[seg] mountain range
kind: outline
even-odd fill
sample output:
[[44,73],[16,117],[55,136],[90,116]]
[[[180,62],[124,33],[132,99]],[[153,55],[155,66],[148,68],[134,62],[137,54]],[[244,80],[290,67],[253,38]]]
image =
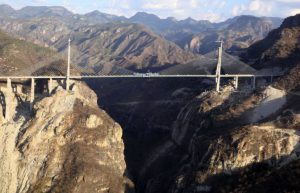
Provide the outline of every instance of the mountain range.
[[299,61],[300,57],[299,52],[300,54],[300,48],[299,44],[300,38],[300,14],[292,17],[286,18],[280,28],[276,29],[269,33],[267,37],[263,40],[259,41],[252,45],[250,47],[247,51],[242,57],[248,62],[253,62],[256,68],[265,68],[269,66],[278,66],[283,68],[295,65]]
[[[65,91],[62,82],[54,80],[55,86],[52,93],[45,89],[46,82],[36,81],[38,97],[33,102],[33,112],[26,107],[30,94],[30,83],[24,85],[13,94],[11,105],[1,101],[0,112],[9,106],[15,116],[11,121],[4,120],[4,113],[0,114],[0,175],[0,192],[63,192],[88,193],[97,191],[108,192],[148,193],[225,192],[255,192],[259,193],[280,192],[295,192],[299,191],[300,157],[299,135],[300,117],[299,93],[300,83],[299,43],[300,35],[300,15],[286,18],[280,27],[269,32],[263,33],[270,26],[261,21],[267,19],[242,16],[231,24],[225,24],[217,30],[210,28],[211,32],[221,36],[212,39],[219,39],[226,35],[224,45],[228,52],[240,53],[245,62],[252,63],[252,68],[226,52],[223,56],[225,73],[255,72],[254,68],[262,68],[285,65],[290,71],[280,78],[275,78],[269,83],[269,79],[257,78],[257,85],[265,84],[253,90],[250,83],[251,79],[243,78],[239,83],[239,90],[234,89],[232,80],[222,78],[222,93],[216,92],[213,87],[215,79],[190,78],[142,79],[93,79],[86,82],[74,80],[71,91]],[[169,71],[173,74],[181,72],[213,71],[216,63],[215,52],[207,48],[199,55],[200,50],[181,47],[148,26],[125,21],[117,17],[112,21],[108,22],[112,16],[104,14],[103,20],[100,12],[94,12],[89,20],[85,15],[73,14],[62,8],[45,7],[39,8],[31,7],[16,11],[7,7],[1,11],[0,27],[6,32],[0,32],[0,59],[1,70],[7,69],[3,66],[14,67],[14,72],[18,73],[20,69],[25,69],[44,58],[53,58],[57,51],[64,56],[69,36],[72,41],[72,62],[77,62],[79,67],[90,67],[97,71],[101,68],[109,69],[118,66],[137,71],[152,69],[158,69],[163,73]],[[232,49],[226,46],[232,42],[250,44],[238,49]],[[10,95],[6,84],[1,84],[1,94],[5,97]],[[252,33],[258,39],[240,39],[247,33]],[[201,32],[197,32],[192,37],[198,37]],[[43,73],[49,68],[42,68]],[[86,83],[94,90],[88,89]],[[97,108],[103,105],[103,110]]]
[[246,48],[267,36],[269,32],[281,25],[282,19],[278,18],[257,17],[251,16],[240,16],[232,18],[220,23],[214,23],[204,20],[199,21],[189,18],[179,21],[174,18],[161,19],[156,15],[140,12],[130,18],[107,14],[96,11],[85,14],[75,14],[63,7],[49,7],[45,6],[37,7],[28,6],[17,11],[8,5],[0,5],[0,28],[4,31],[20,39],[24,39],[43,46],[49,47],[63,53],[67,47],[67,39],[71,36],[73,53],[72,62],[79,66],[85,67],[87,66],[96,69],[110,69],[114,66],[119,66],[136,71],[156,71],[167,68],[174,65],[187,63],[203,57],[202,55],[209,53],[217,48],[216,41],[223,40],[225,49],[230,53],[238,54]]

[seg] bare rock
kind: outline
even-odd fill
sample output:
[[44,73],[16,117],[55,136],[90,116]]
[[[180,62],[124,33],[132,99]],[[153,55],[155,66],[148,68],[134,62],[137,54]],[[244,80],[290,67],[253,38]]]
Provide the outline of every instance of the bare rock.
[[[17,120],[10,123],[1,122],[0,141],[1,145],[0,150],[0,192],[14,193],[17,192],[27,193],[54,192],[90,193],[91,192],[113,192],[115,193],[124,192],[124,179],[123,175],[126,167],[123,154],[124,146],[122,139],[122,128],[109,117],[104,111],[100,110],[95,102],[98,99],[93,99],[94,93],[84,85],[75,83],[78,89],[69,92],[62,90],[57,90],[51,97],[47,97],[38,102],[35,106],[36,113],[34,117],[29,120],[21,117]],[[88,101],[87,96],[92,98],[92,102]]]
[[103,125],[103,120],[99,117],[98,117],[95,115],[90,115],[87,120],[86,123],[87,127],[90,128],[95,128],[101,125]]

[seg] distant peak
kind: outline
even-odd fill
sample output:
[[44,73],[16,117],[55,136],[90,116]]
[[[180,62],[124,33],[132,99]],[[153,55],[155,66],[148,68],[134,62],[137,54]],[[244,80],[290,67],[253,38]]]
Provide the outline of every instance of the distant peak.
[[146,12],[138,12],[132,17],[146,17],[159,18],[157,15],[148,13]]
[[0,8],[1,7],[13,8],[9,5],[7,4],[0,4]]
[[151,15],[146,12],[138,12],[134,15]]
[[174,17],[168,17],[167,20],[173,21],[177,21],[178,20]]
[[198,21],[190,17],[187,18],[181,21],[182,22],[190,24],[196,24]]
[[196,20],[190,17],[189,17],[184,20],[186,21],[196,21]]
[[102,15],[102,13],[100,11],[96,10],[93,11],[85,14],[86,15]]
[[3,8],[9,10],[14,10],[10,5],[6,4],[0,4],[0,8]]

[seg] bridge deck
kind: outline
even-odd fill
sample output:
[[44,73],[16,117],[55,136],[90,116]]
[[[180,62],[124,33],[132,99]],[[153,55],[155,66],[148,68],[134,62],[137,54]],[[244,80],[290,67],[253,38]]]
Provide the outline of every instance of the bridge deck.
[[[88,76],[70,76],[70,79],[88,79],[107,78],[215,78],[218,76],[216,75],[152,75],[142,74],[140,75],[98,75],[92,76],[94,75]],[[0,79],[25,79],[23,80],[30,79],[66,79],[66,76],[0,76]],[[282,76],[280,75],[264,75],[244,74],[227,74],[223,75],[220,75],[221,78],[232,78],[237,77],[241,78],[258,77],[273,77]]]

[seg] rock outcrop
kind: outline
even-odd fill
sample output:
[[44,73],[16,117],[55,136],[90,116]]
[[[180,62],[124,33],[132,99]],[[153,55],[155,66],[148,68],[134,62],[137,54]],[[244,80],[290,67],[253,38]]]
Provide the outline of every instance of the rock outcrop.
[[[296,93],[278,89],[270,86],[252,93],[234,93],[231,86],[226,86],[221,94],[214,92],[203,93],[195,100],[191,104],[176,121],[172,134],[172,140],[176,145],[170,143],[167,151],[157,151],[157,160],[152,160],[153,164],[172,152],[178,152],[174,159],[182,158],[174,162],[170,167],[154,177],[148,180],[146,192],[152,193],[161,191],[173,193],[195,192],[273,192],[272,184],[276,182],[276,192],[293,191],[299,189],[299,184],[294,184],[290,181],[296,180],[299,169],[298,165],[300,159],[299,106],[294,103],[299,97]],[[284,177],[289,179],[290,185],[284,186],[285,182],[277,182]],[[290,175],[284,172],[284,168],[292,168]],[[180,148],[181,156],[177,155]],[[162,150],[164,146],[156,148]],[[288,75],[282,79],[287,79]],[[294,86],[299,84],[294,82]],[[174,177],[171,181],[170,176]]]
[[299,54],[300,48],[299,44],[300,32],[300,14],[290,17],[284,20],[283,24],[278,29],[274,30],[264,39],[256,43],[247,49],[247,54],[244,55],[245,60],[254,61],[255,63],[255,67],[260,68],[272,67],[276,66],[284,68],[289,68],[299,61]]
[[58,86],[50,97],[42,97],[34,106],[34,115],[30,116],[30,112],[25,109],[19,108],[13,120],[7,122],[1,121],[0,125],[0,192],[6,193],[53,192],[76,192],[80,193],[87,192],[111,192],[118,193],[125,192],[124,177],[123,177],[126,167],[124,159],[124,145],[122,139],[122,129],[119,124],[114,121],[102,110],[98,108],[96,95],[86,86],[82,83],[76,82],[72,87],[72,91],[68,92]]
[[17,37],[46,47],[50,47],[62,53],[66,52],[69,35],[72,32],[72,59],[73,65],[91,67],[96,70],[102,69],[106,70],[117,66],[135,70],[148,69],[166,67],[172,65],[185,63],[198,57],[190,52],[185,51],[174,43],[168,41],[162,37],[154,33],[149,29],[139,24],[123,23],[109,23],[96,25],[92,22],[84,21],[72,17],[67,20],[58,17],[44,16],[42,17],[25,19],[14,19],[0,18],[1,29]]
[[249,16],[243,15],[228,20],[223,23],[217,24],[219,26],[215,29],[208,29],[199,33],[193,35],[181,42],[179,44],[187,50],[197,53],[205,54],[215,50],[215,41],[224,41],[224,48],[229,52],[233,53],[237,52],[237,53],[250,46],[254,43],[266,37],[268,33],[279,26],[282,20],[278,18],[270,18]]

